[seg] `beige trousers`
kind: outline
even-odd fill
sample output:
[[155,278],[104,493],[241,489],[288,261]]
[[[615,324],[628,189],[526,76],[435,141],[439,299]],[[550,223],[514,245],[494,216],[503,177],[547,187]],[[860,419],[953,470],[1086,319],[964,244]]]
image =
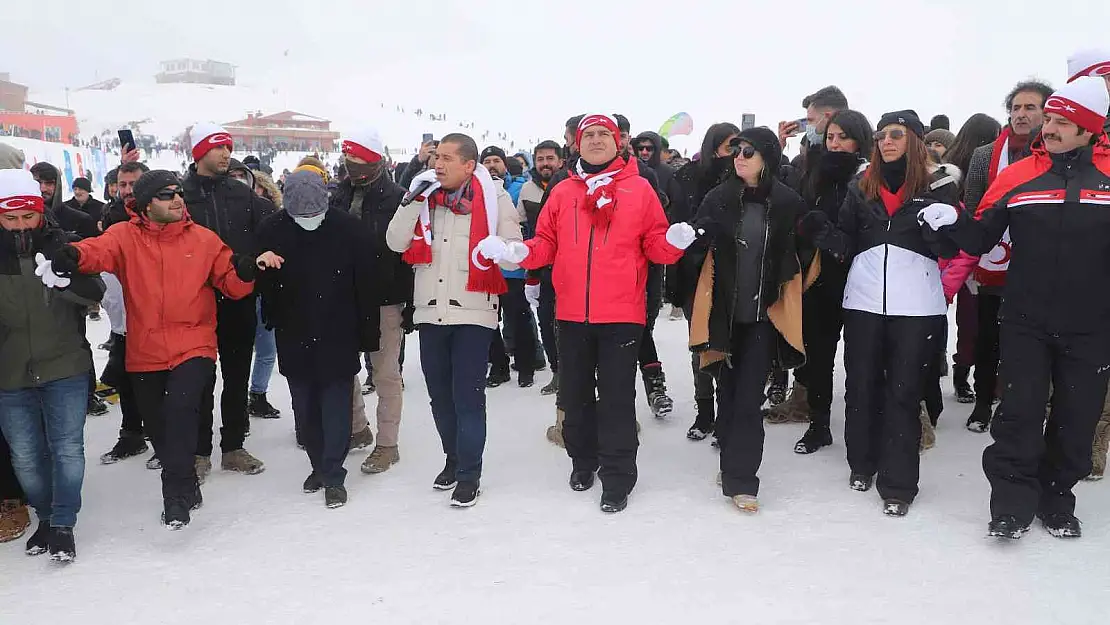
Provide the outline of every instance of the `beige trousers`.
[[[373,371],[372,376],[378,398],[377,415],[377,443],[382,446],[389,447],[397,446],[403,403],[402,377],[399,362],[403,332],[401,328],[402,320],[402,305],[392,305],[380,307],[380,350],[370,354]],[[352,401],[352,432],[362,431],[368,424],[364,399],[361,393],[361,385],[356,375]]]

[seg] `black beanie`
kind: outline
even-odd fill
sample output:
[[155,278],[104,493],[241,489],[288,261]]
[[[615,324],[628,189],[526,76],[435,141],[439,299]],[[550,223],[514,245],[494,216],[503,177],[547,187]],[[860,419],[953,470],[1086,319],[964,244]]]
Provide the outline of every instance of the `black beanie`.
[[74,190],[78,189],[82,189],[91,194],[92,190],[91,183],[88,178],[83,177],[75,178],[72,185]]
[[764,126],[743,130],[736,137],[751,144],[763,159],[765,168],[770,175],[776,175],[781,165],[782,155],[782,149],[777,134]]
[[877,130],[881,130],[887,126],[895,124],[903,125],[909,130],[918,136],[919,139],[923,139],[925,133],[923,124],[914,110],[903,110],[894,112],[884,113],[876,127]]
[[494,156],[499,157],[506,166],[507,168],[509,159],[508,158],[505,151],[501,148],[496,146],[489,146],[482,151],[479,160],[480,162],[484,162],[485,159],[490,156]]
[[118,183],[118,168],[114,168],[105,174],[105,185],[114,184]]
[[143,212],[153,199],[154,195],[164,188],[170,186],[180,186],[181,182],[177,175],[173,172],[165,170],[152,170],[143,174],[134,185],[133,190],[135,202],[135,212]]

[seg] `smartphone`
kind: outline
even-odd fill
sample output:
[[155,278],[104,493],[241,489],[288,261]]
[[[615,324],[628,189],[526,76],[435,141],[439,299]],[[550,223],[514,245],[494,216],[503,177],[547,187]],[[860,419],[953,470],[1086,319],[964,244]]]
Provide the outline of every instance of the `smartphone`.
[[796,125],[797,123],[798,132],[803,133],[807,131],[808,123],[807,118],[801,118],[795,121]]
[[126,152],[135,148],[136,144],[132,130],[127,128],[118,130],[118,135],[122,152]]
[[433,133],[425,133],[422,135],[422,139],[421,143],[424,144],[429,143],[427,142],[433,141]]

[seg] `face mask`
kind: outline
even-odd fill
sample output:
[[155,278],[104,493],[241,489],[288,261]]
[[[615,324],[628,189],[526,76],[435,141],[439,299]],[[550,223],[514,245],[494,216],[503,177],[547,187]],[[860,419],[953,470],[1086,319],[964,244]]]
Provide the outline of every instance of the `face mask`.
[[11,247],[16,253],[19,256],[25,257],[30,255],[34,251],[36,243],[34,233],[35,229],[24,229],[22,230],[3,231],[4,235],[8,237]]
[[814,146],[823,144],[823,139],[821,133],[819,133],[815,125],[811,124],[807,124],[806,136],[810,146]]
[[234,178],[238,181],[247,186],[250,186],[250,182],[248,179],[244,178]]
[[384,168],[384,161],[379,161],[375,163],[354,163],[347,161],[345,165],[353,185],[360,185],[375,181],[379,176]]
[[315,231],[322,223],[326,215],[326,211],[315,216],[307,217],[300,217],[294,216],[293,219],[297,225],[307,231]]

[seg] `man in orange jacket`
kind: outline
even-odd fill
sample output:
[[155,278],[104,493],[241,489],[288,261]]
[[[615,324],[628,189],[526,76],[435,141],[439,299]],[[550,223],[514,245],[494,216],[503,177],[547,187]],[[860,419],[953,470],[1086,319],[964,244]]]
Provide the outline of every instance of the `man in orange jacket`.
[[112,225],[99,237],[68,245],[51,255],[52,266],[47,271],[62,276],[75,272],[87,274],[112,273],[121,279],[127,315],[126,368],[132,379],[135,395],[161,463],[164,505],[163,522],[169,529],[179,529],[189,524],[191,511],[203,503],[193,461],[205,385],[214,373],[217,351],[216,328],[216,289],[231,299],[240,299],[252,293],[256,266],[280,267],[280,258],[270,252],[257,257],[237,255],[213,232],[194,223],[186,211],[180,180],[172,171],[156,170],[145,173],[134,185],[134,203],[127,203],[132,219]]

